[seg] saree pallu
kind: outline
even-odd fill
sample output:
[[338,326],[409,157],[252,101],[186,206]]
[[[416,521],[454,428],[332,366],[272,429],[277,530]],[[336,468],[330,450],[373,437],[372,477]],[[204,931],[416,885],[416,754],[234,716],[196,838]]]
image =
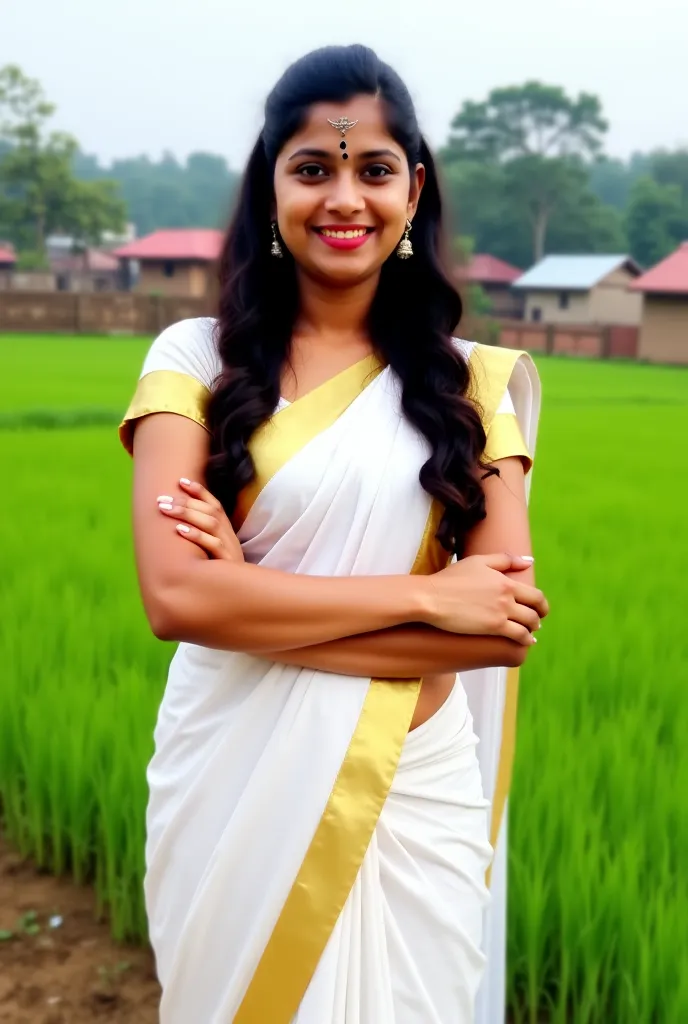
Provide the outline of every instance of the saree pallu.
[[[399,682],[341,676],[272,663],[262,658],[181,644],[174,657],[155,732],[155,753],[149,768],[145,893],[152,942],[162,989],[161,1024],[449,1024],[470,1024],[486,958],[502,939],[487,910],[490,818],[495,833],[495,811],[486,800],[507,777],[500,753],[506,690],[506,675],[495,670],[466,678],[470,687],[484,686],[476,706],[488,735],[487,787],[476,757],[476,732],[463,681],[458,679],[450,697],[429,721],[408,734],[421,680]],[[330,576],[434,572],[447,561],[434,536],[440,512],[418,484],[418,471],[429,455],[427,445],[401,414],[399,385],[391,372],[369,358],[277,413],[251,440],[257,480],[241,497],[236,526],[246,560],[283,571]],[[530,360],[503,352],[501,384],[491,371],[489,395],[477,364],[473,374],[485,417],[490,423],[517,364],[523,365],[523,409],[515,413],[525,432],[533,414]],[[137,399],[126,421],[156,410]]]

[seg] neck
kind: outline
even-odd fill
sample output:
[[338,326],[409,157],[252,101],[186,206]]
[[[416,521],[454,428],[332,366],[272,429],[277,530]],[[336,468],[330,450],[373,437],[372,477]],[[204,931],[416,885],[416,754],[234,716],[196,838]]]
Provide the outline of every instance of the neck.
[[378,275],[348,287],[336,288],[300,274],[299,278],[300,310],[295,327],[295,335],[328,337],[341,343],[346,339],[360,339],[368,336],[367,319],[378,285]]

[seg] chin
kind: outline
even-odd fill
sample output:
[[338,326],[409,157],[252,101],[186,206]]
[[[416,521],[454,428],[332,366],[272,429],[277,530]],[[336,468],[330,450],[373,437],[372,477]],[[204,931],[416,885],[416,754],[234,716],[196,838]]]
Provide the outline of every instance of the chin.
[[371,259],[369,253],[363,258],[351,254],[339,255],[326,259],[308,260],[303,262],[302,266],[309,275],[324,283],[334,284],[338,287],[357,284],[379,275],[383,261],[379,259]]

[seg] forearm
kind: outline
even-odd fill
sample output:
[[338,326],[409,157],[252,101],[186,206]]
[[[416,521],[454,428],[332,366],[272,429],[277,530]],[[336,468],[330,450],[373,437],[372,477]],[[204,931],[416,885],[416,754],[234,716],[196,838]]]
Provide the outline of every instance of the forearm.
[[382,630],[410,621],[423,621],[429,613],[429,597],[423,578],[407,576],[331,578],[292,574],[246,564],[202,559],[186,565],[183,572],[160,586],[147,602],[148,615],[156,634],[164,639],[189,642],[213,648],[261,654],[274,649],[284,651],[324,644],[341,638]]
[[339,639],[316,645],[283,651],[270,651],[266,656],[277,662],[346,675],[393,679],[405,679],[498,666],[518,666],[525,660],[528,648],[502,637],[457,635],[421,625],[406,625]]

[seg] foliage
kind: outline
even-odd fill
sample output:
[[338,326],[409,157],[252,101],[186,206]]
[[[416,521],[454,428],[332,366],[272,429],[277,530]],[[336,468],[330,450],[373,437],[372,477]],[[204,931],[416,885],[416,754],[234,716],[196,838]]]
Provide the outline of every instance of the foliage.
[[157,162],[145,156],[116,160],[106,169],[101,167],[97,158],[80,153],[75,154],[73,165],[75,175],[87,181],[99,181],[104,177],[116,179],[127,206],[129,219],[135,224],[139,234],[143,235],[159,228],[180,227],[223,227],[228,219],[231,203],[237,189],[239,176],[229,169],[223,157],[209,153],[198,152],[190,155],[183,164],[167,153]]
[[27,251],[35,255],[29,259],[45,263],[45,239],[54,232],[68,233],[81,245],[96,244],[105,230],[121,230],[124,225],[125,208],[112,181],[85,183],[76,179],[72,171],[72,163],[78,148],[76,141],[64,132],[49,131],[47,123],[54,113],[54,107],[46,101],[39,83],[25,76],[17,66],[9,65],[0,69],[0,140],[3,144],[0,160],[0,235],[14,242],[20,253]]
[[20,271],[41,271],[49,269],[49,262],[45,253],[26,249],[19,253],[17,257],[16,269]]
[[626,208],[631,187],[638,178],[650,172],[650,155],[634,153],[628,161],[600,155],[588,165],[588,179],[591,192],[604,204],[622,213]]
[[484,102],[466,101],[451,123],[451,131],[445,154],[447,163],[456,158],[480,159],[486,162],[501,162],[524,156],[537,156],[542,158],[595,155],[601,149],[603,136],[608,126],[603,117],[599,99],[594,95],[582,93],[574,99],[568,96],[561,87],[545,85],[534,80],[520,85],[493,89]]
[[[606,1024],[629,1021],[683,1024],[688,1020],[688,984],[677,951],[688,947],[688,877],[683,867],[688,838],[685,793],[688,786],[688,710],[684,681],[688,652],[684,618],[687,484],[664,440],[688,431],[685,370],[549,359],[538,361],[546,396],[534,485],[533,526],[541,582],[554,608],[522,677],[515,775],[510,810],[509,1017],[517,1024],[547,1019],[552,1024]],[[145,937],[141,891],[145,778],[153,725],[172,649],[152,639],[141,610],[130,551],[130,462],[118,446],[113,427],[0,432],[0,453],[22,514],[22,531],[7,529],[0,603],[0,645],[3,651],[3,698],[0,719],[0,795],[12,839],[47,867],[95,879],[100,903],[109,907],[115,934]],[[125,407],[147,344],[144,340],[31,338],[0,338],[0,406],[18,410],[40,405],[70,410]],[[644,462],[668,483],[661,502],[636,468]],[[45,515],[45,494],[60,495]],[[656,622],[671,642],[657,644]]]
[[471,283],[466,290],[466,299],[467,311],[471,316],[482,317],[487,316],[492,312],[493,304],[490,298],[479,284]]
[[607,127],[598,97],[583,92],[576,98],[569,97],[562,88],[531,81],[523,85],[494,89],[483,102],[466,101],[452,122],[448,142],[440,156],[447,167],[458,162],[491,169],[492,184],[497,183],[502,195],[501,205],[508,204],[521,224],[527,227],[532,242],[527,260],[522,245],[519,262],[523,264],[544,256],[549,226],[557,209],[585,189],[581,158],[595,156],[600,150]]
[[642,265],[650,266],[658,262],[674,250],[681,241],[688,236],[688,203],[683,199],[680,186],[676,184],[661,184],[649,175],[637,179],[631,190],[626,215],[626,228],[632,252]]
[[[443,178],[449,204],[450,229],[453,236],[465,233],[475,239],[476,251],[488,252],[524,269],[532,263],[532,234],[539,203],[546,193],[539,197],[526,172],[526,157],[505,165],[458,161],[444,168]],[[552,207],[547,228],[548,250],[560,253],[598,252],[624,252],[626,245],[622,216],[615,210],[603,204],[588,188],[586,168],[579,162],[570,162],[560,166],[560,180],[566,186],[558,195],[552,194]]]

